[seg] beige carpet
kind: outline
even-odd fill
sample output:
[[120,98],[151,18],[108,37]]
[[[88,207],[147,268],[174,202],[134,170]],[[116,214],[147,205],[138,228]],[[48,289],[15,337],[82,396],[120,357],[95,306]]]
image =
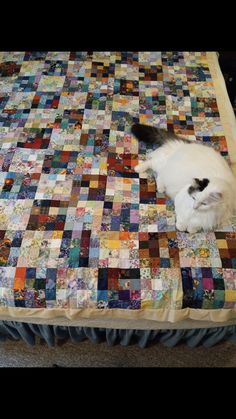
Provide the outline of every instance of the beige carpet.
[[0,367],[52,367],[54,363],[61,367],[154,367],[236,367],[236,345],[228,342],[221,343],[211,348],[200,347],[192,349],[183,344],[174,348],[167,348],[160,344],[143,349],[141,349],[136,345],[125,347],[119,345],[110,347],[105,343],[94,345],[87,340],[78,344],[74,344],[67,342],[61,346],[57,346],[50,348],[45,344],[38,343],[35,347],[30,347],[22,341],[14,342],[10,341],[0,342]]

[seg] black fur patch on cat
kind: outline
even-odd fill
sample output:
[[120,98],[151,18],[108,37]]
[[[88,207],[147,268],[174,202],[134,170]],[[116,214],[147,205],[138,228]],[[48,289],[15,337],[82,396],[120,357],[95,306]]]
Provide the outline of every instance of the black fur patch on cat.
[[206,178],[204,178],[201,180],[197,178],[194,178],[194,184],[189,187],[188,192],[190,195],[195,192],[199,191],[200,192],[204,190],[208,185],[210,181]]

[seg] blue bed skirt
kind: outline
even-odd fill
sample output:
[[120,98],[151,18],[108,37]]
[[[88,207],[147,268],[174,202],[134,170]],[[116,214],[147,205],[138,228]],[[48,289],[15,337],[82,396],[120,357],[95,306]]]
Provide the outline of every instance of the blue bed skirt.
[[194,329],[136,330],[114,329],[83,327],[76,327],[47,325],[33,324],[11,321],[0,321],[0,340],[3,341],[8,338],[15,340],[23,339],[28,344],[33,346],[36,342],[36,337],[43,339],[49,346],[53,346],[61,341],[68,339],[74,343],[78,343],[88,338],[93,343],[107,342],[109,346],[119,344],[123,346],[127,346],[135,343],[144,348],[151,344],[161,343],[169,347],[173,347],[180,343],[185,343],[190,347],[195,347],[201,345],[208,347],[213,346],[222,341],[228,340],[232,342],[236,343],[236,325],[226,326],[222,327]]

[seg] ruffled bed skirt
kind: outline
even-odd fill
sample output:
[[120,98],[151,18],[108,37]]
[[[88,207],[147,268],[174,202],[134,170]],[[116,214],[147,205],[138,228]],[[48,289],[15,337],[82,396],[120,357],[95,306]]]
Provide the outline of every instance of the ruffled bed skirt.
[[93,343],[105,342],[110,346],[117,344],[124,346],[128,346],[132,344],[138,344],[140,348],[144,348],[150,345],[161,343],[169,347],[173,347],[181,343],[185,343],[190,347],[195,347],[201,345],[208,347],[213,346],[222,341],[228,340],[232,342],[236,343],[236,326],[234,325],[220,327],[191,329],[182,329],[144,330],[107,329],[103,328],[77,327],[31,324],[12,321],[0,321],[0,340],[2,341],[8,338],[16,340],[22,339],[28,344],[32,346],[36,344],[36,337],[43,339],[49,346],[53,346],[61,341],[68,339],[74,343],[78,343],[88,338]]

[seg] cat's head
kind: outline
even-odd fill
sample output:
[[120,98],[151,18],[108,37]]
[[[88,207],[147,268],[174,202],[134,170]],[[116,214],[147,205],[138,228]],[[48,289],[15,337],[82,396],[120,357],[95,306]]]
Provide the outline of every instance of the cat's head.
[[188,193],[193,200],[193,207],[195,210],[204,211],[215,208],[223,202],[224,194],[223,192],[224,188],[224,181],[216,180],[211,181],[206,178],[201,179],[197,178],[194,178],[192,183],[188,189]]

